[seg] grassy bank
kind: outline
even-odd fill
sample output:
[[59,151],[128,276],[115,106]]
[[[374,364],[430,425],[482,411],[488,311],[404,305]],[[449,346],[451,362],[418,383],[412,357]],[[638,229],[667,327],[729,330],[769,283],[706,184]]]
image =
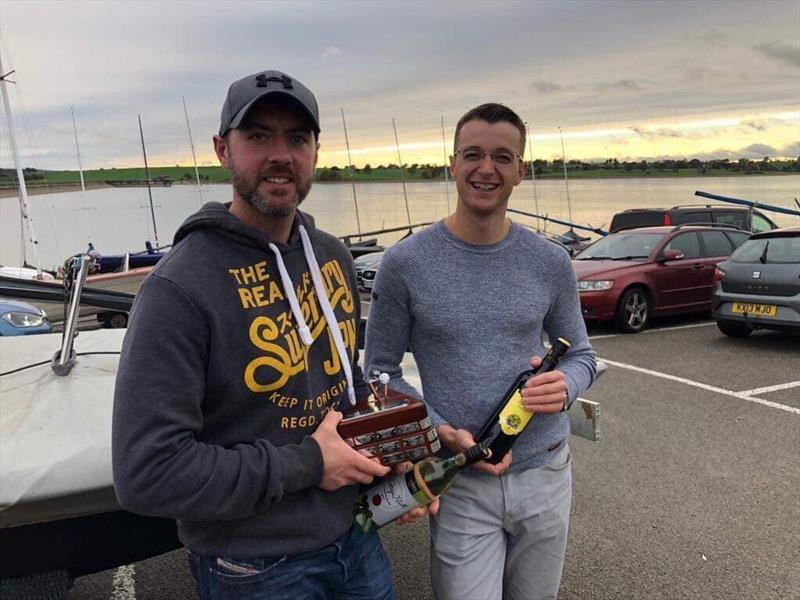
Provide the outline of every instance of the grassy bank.
[[[642,178],[729,177],[753,175],[783,175],[798,172],[782,170],[758,171],[745,171],[720,168],[696,168],[692,167],[668,169],[626,169],[584,168],[568,169],[569,179],[609,179]],[[413,166],[402,169],[393,165],[388,167],[358,169],[351,175],[348,170],[335,167],[317,169],[316,178],[317,182],[348,182],[352,180],[360,183],[412,181],[442,181],[444,177],[443,168],[430,166],[419,167]],[[45,171],[26,169],[25,176],[29,188],[70,185],[79,185],[80,179],[79,171]],[[86,184],[101,184],[110,180],[144,180],[144,168],[113,168],[83,171]],[[196,180],[193,167],[174,166],[170,167],[154,167],[149,169],[151,178],[168,178],[175,183],[193,184]],[[201,180],[207,184],[230,183],[230,174],[225,168],[217,167],[202,167],[198,169]],[[10,169],[3,169],[0,173],[0,188],[16,188],[15,175]],[[537,179],[563,179],[563,171],[559,169],[550,169],[536,172]]]

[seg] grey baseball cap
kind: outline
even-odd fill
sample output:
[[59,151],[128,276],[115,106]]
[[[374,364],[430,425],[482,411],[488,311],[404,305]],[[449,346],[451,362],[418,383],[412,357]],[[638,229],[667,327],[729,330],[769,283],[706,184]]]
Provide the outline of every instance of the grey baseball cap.
[[281,94],[295,100],[299,106],[305,110],[311,120],[316,135],[320,133],[318,104],[312,92],[299,81],[284,73],[274,70],[269,70],[244,77],[230,85],[222,110],[219,135],[224,136],[228,130],[239,127],[243,119],[251,107],[260,99],[270,94]]

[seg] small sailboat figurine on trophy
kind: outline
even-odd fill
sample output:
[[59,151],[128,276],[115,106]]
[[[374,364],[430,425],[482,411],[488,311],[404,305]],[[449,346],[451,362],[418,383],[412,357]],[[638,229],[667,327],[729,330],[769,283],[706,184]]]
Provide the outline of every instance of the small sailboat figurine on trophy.
[[378,457],[382,464],[391,465],[404,461],[416,462],[438,451],[441,447],[435,430],[428,416],[425,404],[420,400],[393,390],[389,387],[390,375],[373,370],[367,383],[372,393],[349,410],[345,410],[344,417],[338,427],[339,434],[349,444],[357,450],[364,450],[374,457]]

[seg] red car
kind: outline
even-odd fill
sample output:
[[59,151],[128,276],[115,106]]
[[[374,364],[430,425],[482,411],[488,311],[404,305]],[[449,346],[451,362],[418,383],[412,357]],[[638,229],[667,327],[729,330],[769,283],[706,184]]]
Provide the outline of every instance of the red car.
[[696,225],[679,225],[674,227],[649,227],[612,233],[598,241],[573,258],[573,266],[577,276],[583,318],[588,321],[613,321],[620,331],[634,333],[641,331],[646,327],[651,317],[687,312],[710,311],[715,265],[725,259],[749,237],[750,233],[731,227]]

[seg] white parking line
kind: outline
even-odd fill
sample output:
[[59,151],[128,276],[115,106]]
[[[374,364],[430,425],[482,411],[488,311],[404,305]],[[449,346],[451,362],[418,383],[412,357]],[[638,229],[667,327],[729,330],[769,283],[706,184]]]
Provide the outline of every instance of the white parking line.
[[129,564],[118,568],[114,573],[112,581],[113,589],[109,600],[136,600],[135,581],[134,577],[135,573],[135,565]]
[[614,361],[603,358],[601,360],[608,365],[678,382],[713,392],[725,395],[739,399],[786,411],[791,413],[800,415],[800,408],[797,408],[757,398],[743,392],[736,392],[717,387],[680,377]]
[[[660,328],[647,329],[639,333],[638,335],[661,332],[693,328],[714,325],[713,321],[700,323]],[[602,339],[616,337],[623,335],[631,335],[629,334],[616,333],[612,334],[605,334],[594,336],[589,336],[589,340]]]
[[751,396],[778,391],[789,389],[796,387],[800,387],[800,380],[792,382],[759,388],[748,390],[744,390],[739,392],[739,393]]

